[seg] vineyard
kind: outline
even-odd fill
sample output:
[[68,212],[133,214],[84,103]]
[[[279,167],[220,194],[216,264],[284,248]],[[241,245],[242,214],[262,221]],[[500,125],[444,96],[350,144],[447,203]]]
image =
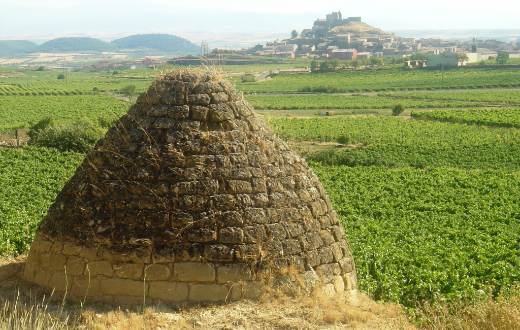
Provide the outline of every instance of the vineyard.
[[7,77],[0,76],[0,96],[63,96],[90,95],[107,92],[116,92],[125,86],[130,85],[135,85],[139,91],[143,91],[158,73],[148,73],[144,75],[132,71],[132,75],[91,73],[79,72],[67,72],[62,80],[58,80],[57,77],[60,73],[55,71],[22,71],[15,75]]
[[0,255],[16,255],[27,251],[35,231],[50,205],[67,180],[71,176],[83,157],[81,154],[63,153],[49,149],[32,148],[16,149],[6,149],[0,148]]
[[389,167],[410,166],[422,168],[441,167],[475,168],[520,169],[520,160],[517,156],[520,152],[520,130],[504,128],[490,128],[438,122],[405,120],[401,118],[367,116],[365,117],[310,118],[298,119],[272,118],[269,122],[284,139],[300,141],[336,141],[341,140],[346,143],[359,146],[352,149],[341,149],[322,152],[312,157],[328,164],[338,164],[354,166],[375,165]]
[[384,96],[402,100],[403,99],[440,101],[467,102],[473,102],[485,105],[516,106],[520,105],[520,90],[514,89],[497,89],[493,90],[489,90],[439,91],[431,91],[399,92],[390,94],[386,93],[379,94],[379,96]]
[[425,71],[421,70],[411,71],[406,71],[399,69],[394,69],[317,74],[281,75],[275,76],[270,80],[253,83],[243,83],[238,79],[236,79],[237,86],[246,93],[278,93],[311,92],[363,92],[386,91],[415,90],[458,89],[505,88],[520,88],[520,70],[500,69],[468,69],[445,71]]
[[279,110],[286,109],[290,110],[313,109],[389,109],[398,103],[407,108],[453,108],[476,107],[480,106],[479,102],[473,101],[429,100],[398,98],[391,96],[368,95],[318,94],[312,95],[247,95],[246,98],[256,109],[268,109]]
[[282,137],[294,141],[342,141],[359,147],[348,149],[334,149],[311,155],[312,165],[330,193],[347,229],[358,265],[358,275],[364,289],[378,298],[397,301],[409,306],[425,300],[471,298],[480,290],[497,292],[503,287],[520,280],[520,253],[516,250],[519,225],[517,221],[520,197],[517,187],[520,183],[520,162],[514,158],[520,153],[520,131],[515,129],[490,128],[438,122],[405,120],[399,118],[367,116],[363,118],[354,117],[290,119],[272,118],[269,122]]
[[326,166],[313,162],[313,167],[331,195],[335,207],[343,220],[356,258],[358,277],[362,288],[378,299],[396,301],[413,308],[420,301],[471,299],[479,295],[480,290],[497,294],[500,290],[520,281],[520,254],[518,247],[520,196],[520,174],[499,170],[476,169],[467,171],[454,168],[443,168],[419,169],[407,167],[391,169],[374,166],[364,167]]
[[1,97],[0,108],[0,132],[18,128],[27,127],[46,117],[50,117],[58,122],[63,123],[72,122],[84,119],[95,121],[101,118],[109,120],[118,118],[128,109],[128,103],[110,97],[98,95],[100,96],[44,96],[38,97],[16,96],[7,96]]
[[[252,104],[259,109],[270,109],[265,118],[278,135],[296,147],[309,144],[319,146],[305,155],[327,189],[346,229],[353,249],[361,289],[376,298],[398,302],[413,308],[425,301],[455,301],[496,294],[520,282],[520,212],[520,89],[520,71],[501,69],[465,69],[449,71],[404,71],[397,69],[319,74],[278,75],[261,82],[241,83],[240,74],[262,69],[256,66],[225,68]],[[134,83],[140,92],[158,72],[137,70],[116,73],[100,72],[70,72],[64,82],[56,80],[57,71],[5,71],[10,77],[0,76],[0,132],[27,126],[48,116],[59,123],[71,123],[80,120],[116,119],[128,109],[128,103],[117,99],[109,92]],[[35,229],[58,192],[82,159],[83,154],[59,152],[51,148],[26,147],[22,149],[0,148],[0,255],[14,255],[26,252]],[[318,117],[311,109],[360,109],[355,116]],[[390,108],[399,103],[412,110],[411,116],[389,116]]]
[[412,117],[419,119],[423,119],[441,121],[445,122],[460,123],[489,126],[510,127],[520,128],[520,108],[512,109],[506,109],[502,108],[500,109],[482,109],[462,111],[442,110],[438,110],[426,112],[413,112]]

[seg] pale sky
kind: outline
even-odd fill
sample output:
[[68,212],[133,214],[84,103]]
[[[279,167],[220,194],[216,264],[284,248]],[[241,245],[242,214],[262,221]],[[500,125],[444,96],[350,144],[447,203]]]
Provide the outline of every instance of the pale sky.
[[341,10],[344,16],[362,16],[365,22],[388,31],[415,29],[520,29],[520,0],[469,1],[437,0],[358,0],[354,1],[324,0],[309,1],[305,0],[138,0],[0,0],[0,39],[13,39],[17,38],[44,39],[51,36],[88,35],[107,38],[136,33],[170,33],[186,36],[208,33],[218,34],[241,33],[251,34],[272,33],[288,33],[293,29],[299,30],[310,27],[315,19],[333,11]]

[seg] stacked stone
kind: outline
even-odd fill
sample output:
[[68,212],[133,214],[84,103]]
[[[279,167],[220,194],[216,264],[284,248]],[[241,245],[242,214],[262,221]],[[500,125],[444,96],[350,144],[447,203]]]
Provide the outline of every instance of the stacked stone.
[[276,281],[290,273],[301,279],[292,279],[292,283],[303,283],[304,292],[318,286],[330,294],[355,289],[355,270],[343,229],[321,184],[302,158],[294,153],[256,118],[251,108],[230,84],[207,72],[176,71],[156,81],[95,147],[60,193],[41,226],[31,249],[24,274],[26,279],[47,288],[65,291],[73,298],[118,303],[142,303],[143,299],[173,303],[219,302],[259,297],[269,287],[286,281]]

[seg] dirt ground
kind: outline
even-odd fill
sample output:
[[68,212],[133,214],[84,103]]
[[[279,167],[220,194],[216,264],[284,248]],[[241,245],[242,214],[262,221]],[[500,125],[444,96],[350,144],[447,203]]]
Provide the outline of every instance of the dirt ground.
[[412,329],[399,305],[379,304],[360,293],[327,298],[315,295],[310,297],[297,298],[278,295],[267,295],[257,302],[245,301],[221,305],[181,307],[161,306],[118,307],[105,305],[79,304],[68,303],[65,297],[57,297],[36,287],[23,282],[19,279],[24,263],[24,259],[0,260],[0,329],[132,329],[302,329]]

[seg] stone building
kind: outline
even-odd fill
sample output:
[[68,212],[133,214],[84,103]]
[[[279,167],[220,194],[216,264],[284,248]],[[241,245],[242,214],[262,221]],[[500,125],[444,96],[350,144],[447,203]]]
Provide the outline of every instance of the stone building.
[[352,60],[356,60],[357,58],[358,53],[356,49],[332,49],[329,53],[329,58],[333,59]]
[[148,89],[88,155],[58,196],[40,227],[30,251],[24,273],[25,279],[73,299],[121,304],[136,304],[160,302],[175,304],[229,301],[259,297],[274,288],[293,293],[307,293],[316,288],[330,294],[356,289],[354,264],[343,229],[321,184],[302,158],[293,152],[258,119],[239,92],[213,72],[175,71],[160,78]]

